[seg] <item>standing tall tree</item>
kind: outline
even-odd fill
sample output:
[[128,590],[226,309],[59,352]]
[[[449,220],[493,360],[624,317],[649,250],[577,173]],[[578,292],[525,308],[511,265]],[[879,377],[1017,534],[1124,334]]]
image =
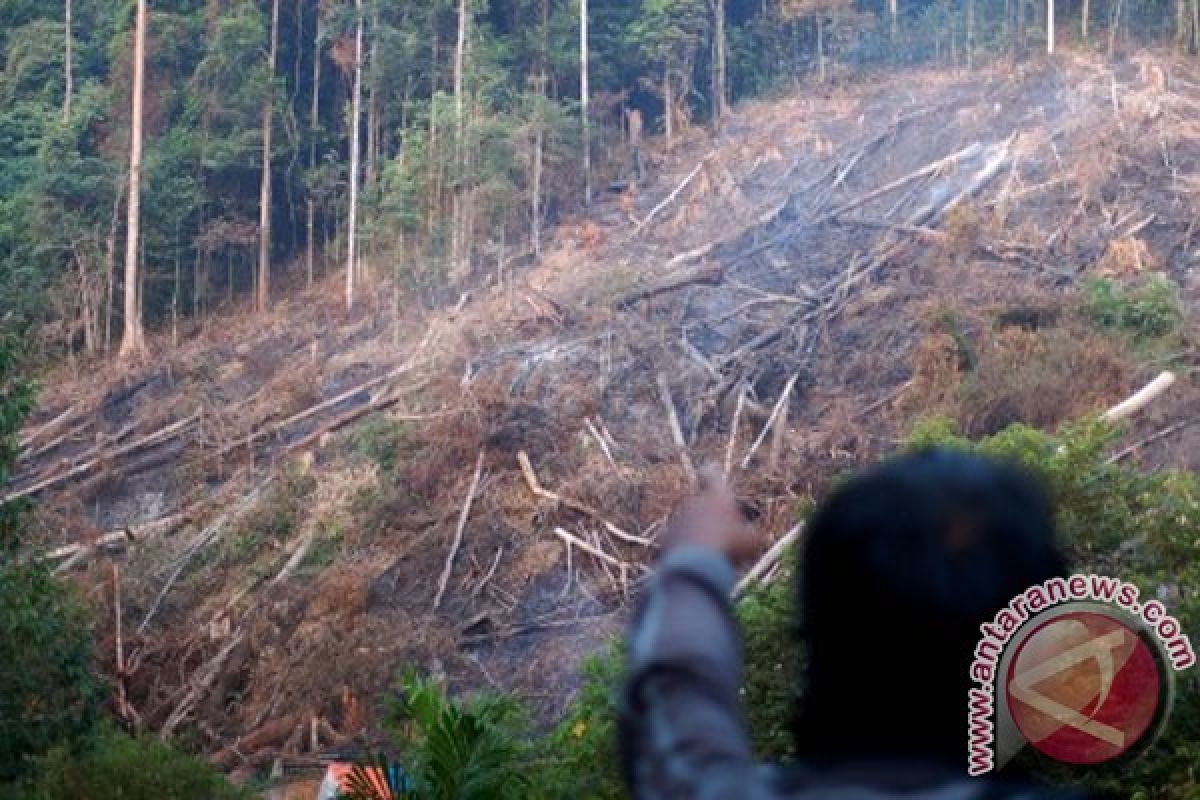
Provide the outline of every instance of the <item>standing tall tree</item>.
[[458,0],[457,31],[453,81],[455,117],[455,150],[454,167],[455,173],[452,209],[453,241],[453,258],[455,270],[461,273],[468,258],[464,189],[466,178],[466,161],[468,157],[466,147],[465,78],[467,38],[469,34],[468,25],[470,10],[468,0]]
[[139,303],[139,251],[140,193],[142,158],[144,76],[145,66],[145,48],[148,19],[147,0],[137,0],[133,65],[134,78],[132,96],[129,181],[126,234],[126,249],[124,283],[124,328],[119,357],[124,360],[139,358],[145,353],[145,343]]
[[360,162],[360,133],[362,78],[363,24],[362,0],[355,0],[356,18],[356,26],[353,74],[353,90],[351,114],[349,125],[350,149],[350,175],[347,246],[346,283],[346,306],[348,311],[353,310],[357,260],[358,202]]
[[314,9],[315,23],[313,39],[312,89],[309,131],[309,183],[306,194],[306,251],[307,285],[311,288],[314,278],[315,248],[315,232],[317,139],[319,127],[321,70],[322,58],[321,29],[321,10],[319,4]]
[[725,25],[726,19],[726,0],[710,0],[713,17],[713,38],[714,42],[713,55],[713,100],[712,105],[715,124],[718,129],[727,112],[728,97],[727,82],[727,46]]
[[1055,51],[1055,40],[1056,36],[1055,27],[1055,0],[1047,0],[1047,16],[1046,20],[1047,30],[1047,51],[1049,55],[1053,55]]
[[64,123],[70,121],[73,91],[72,16],[72,0],[65,0],[64,11],[64,84],[63,119]]
[[582,126],[583,169],[585,186],[584,191],[585,205],[590,205],[592,200],[591,149],[591,135],[590,116],[589,57],[588,0],[580,0],[580,95]]
[[260,190],[259,246],[258,257],[258,276],[256,284],[255,307],[258,312],[265,312],[269,304],[270,288],[271,213],[272,183],[271,159],[272,155],[272,135],[274,116],[274,82],[278,43],[279,13],[279,0],[272,0],[270,39],[268,53],[268,82],[262,120],[262,172]]

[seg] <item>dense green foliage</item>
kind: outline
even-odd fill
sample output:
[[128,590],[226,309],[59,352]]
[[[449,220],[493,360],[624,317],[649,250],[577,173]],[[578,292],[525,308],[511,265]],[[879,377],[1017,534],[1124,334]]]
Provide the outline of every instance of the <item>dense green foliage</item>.
[[[0,506],[0,785],[20,777],[29,769],[29,760],[61,742],[77,742],[91,731],[99,710],[99,693],[92,671],[92,643],[87,614],[75,593],[52,576],[44,565],[20,563],[17,554],[20,513],[19,503]],[[0,485],[5,484],[17,452],[17,431],[32,402],[32,387],[20,375],[19,348],[10,336],[0,337]]]
[[[350,178],[361,179],[358,225],[363,271],[396,278],[430,298],[472,269],[489,268],[539,246],[542,230],[580,209],[584,196],[579,0],[364,0],[361,118],[351,120],[359,5],[349,0],[280,2],[274,71],[269,63],[272,0],[156,0],[150,3],[140,253],[143,315],[153,326],[245,297],[256,281],[264,119],[272,128],[269,248],[275,285],[339,269],[346,263]],[[56,353],[108,349],[120,325],[131,109],[133,1],[71,0],[70,37],[64,26],[67,0],[13,0],[0,6],[0,312],[40,322],[40,344]],[[712,119],[718,93],[733,101],[805,83],[846,78],[848,64],[870,69],[920,61],[965,65],[1007,51],[1034,52],[1046,39],[1037,4],[995,0],[899,0],[894,21],[884,0],[590,0],[590,142],[596,190],[630,177],[622,111],[637,108],[656,133]],[[1090,44],[1104,48],[1113,29],[1117,41],[1173,35],[1183,47],[1196,44],[1188,0],[1125,3],[1097,0],[1090,5]],[[1060,37],[1081,38],[1081,4],[1058,3]],[[363,151],[358,176],[351,176],[351,141],[357,137]],[[717,52],[725,52],[724,88],[720,87]]]
[[1128,336],[1137,344],[1160,340],[1178,333],[1185,321],[1177,286],[1166,276],[1154,274],[1139,285],[1126,286],[1108,279],[1094,279],[1084,287],[1083,311],[1099,329]]
[[[411,674],[404,677],[389,711],[388,728],[401,765],[381,755],[369,760],[352,775],[348,800],[521,800],[530,797],[534,789],[529,770],[532,752],[528,718],[517,701],[504,695],[477,695],[461,703],[448,700],[441,685]],[[372,766],[385,776],[386,787],[366,773]]]
[[103,730],[81,750],[58,747],[38,762],[38,777],[25,791],[21,800],[76,800],[84,798],[135,800],[234,800],[253,797],[250,793],[234,787],[203,761],[179,751],[153,738],[137,738],[111,730]]

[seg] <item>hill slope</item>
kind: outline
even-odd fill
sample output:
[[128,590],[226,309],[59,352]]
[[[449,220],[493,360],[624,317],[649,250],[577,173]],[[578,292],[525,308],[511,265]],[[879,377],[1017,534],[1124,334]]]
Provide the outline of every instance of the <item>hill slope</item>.
[[[375,701],[405,665],[443,673],[453,685],[517,688],[550,718],[568,703],[579,660],[619,632],[625,603],[653,553],[652,538],[696,463],[727,460],[766,530],[777,536],[830,476],[887,452],[915,414],[948,410],[978,434],[1018,419],[1048,426],[1117,401],[1157,366],[1131,367],[1126,355],[1078,338],[1065,321],[1078,283],[1091,274],[1165,270],[1183,287],[1187,309],[1196,308],[1195,196],[1200,190],[1200,77],[1173,63],[1171,91],[1141,83],[1135,63],[1115,67],[1068,55],[1057,64],[956,74],[918,70],[742,108],[715,139],[701,134],[660,160],[639,196],[606,199],[579,227],[562,226],[538,262],[481,276],[455,307],[427,310],[384,284],[353,319],[341,312],[335,282],[282,302],[269,316],[224,318],[139,371],[123,375],[99,365],[49,375],[41,410],[28,429],[23,472],[10,489],[41,499],[34,549],[54,549],[104,607],[107,670],[116,651],[108,555],[121,563],[122,650],[129,663],[121,682],[142,726],[183,736],[231,770],[310,747],[310,720],[321,717],[318,746],[330,747],[369,724]],[[993,376],[990,400],[973,405],[960,394],[964,337],[985,338],[997,320],[1019,332],[995,346],[1013,368]],[[1028,358],[1016,338],[1045,326],[1064,330],[1058,370],[993,401]],[[1200,413],[1200,395],[1187,384],[1138,424],[1138,433]],[[1197,467],[1194,431],[1156,443],[1146,457]]]

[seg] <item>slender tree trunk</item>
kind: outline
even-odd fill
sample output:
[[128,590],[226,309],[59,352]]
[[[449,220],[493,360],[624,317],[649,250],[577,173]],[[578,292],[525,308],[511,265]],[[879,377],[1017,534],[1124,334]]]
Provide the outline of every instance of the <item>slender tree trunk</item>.
[[465,107],[465,66],[468,31],[468,0],[459,0],[454,72],[455,125],[454,176],[452,183],[452,259],[455,273],[464,273],[465,231],[465,221],[464,196],[466,178]]
[[894,39],[898,32],[898,0],[888,0],[888,6],[891,25],[891,34]]
[[[380,77],[377,73],[379,36],[376,32],[371,38],[370,51],[368,58],[370,77],[368,84],[366,162],[364,188],[368,193],[372,190],[377,179],[377,159],[379,144],[378,128],[380,112],[379,87]],[[376,5],[372,18],[372,31],[378,32],[379,26],[378,5]]]
[[826,80],[826,69],[824,45],[824,25],[823,14],[819,12],[816,15],[816,29],[817,47],[819,78],[819,82],[824,84]]
[[1047,31],[1047,51],[1048,55],[1053,55],[1055,51],[1055,44],[1056,34],[1055,25],[1056,21],[1055,16],[1055,0],[1047,0],[1047,15],[1046,19]]
[[319,3],[315,8],[315,25],[313,43],[313,69],[312,73],[313,87],[309,132],[309,182],[307,202],[306,237],[306,253],[307,285],[311,288],[314,281],[315,253],[315,244],[316,188],[313,184],[317,165],[317,139],[319,130],[321,62],[322,56],[320,39],[321,35],[321,14]]
[[966,38],[965,46],[966,54],[966,61],[968,69],[973,68],[973,58],[975,46],[975,0],[965,0],[966,4],[966,30],[965,34]]
[[725,25],[726,9],[725,0],[713,0],[714,22],[714,114],[718,130],[727,112],[728,99],[727,80],[727,46]]
[[1085,43],[1088,39],[1089,35],[1090,7],[1090,0],[1082,0],[1081,17],[1081,38]]
[[1191,29],[1189,45],[1189,52],[1195,53],[1200,42],[1200,0],[1191,0]]
[[262,119],[262,171],[260,193],[260,211],[258,269],[255,300],[256,312],[265,312],[269,306],[270,286],[271,214],[272,196],[272,138],[274,114],[274,83],[278,44],[279,0],[272,0],[272,11],[268,63],[269,81]]
[[590,105],[589,23],[588,0],[580,0],[580,87],[583,146],[584,197],[585,205],[591,206],[592,198],[591,133],[589,103]]
[[1123,4],[1122,0],[1116,0],[1114,8],[1109,32],[1108,49],[1108,55],[1111,59],[1115,52],[1116,42],[1121,18],[1122,6]]
[[[540,244],[541,232],[541,200],[545,127],[543,116],[543,103],[540,97],[537,102],[538,106],[534,122],[535,126],[533,150],[531,184],[531,228],[530,232],[532,252],[539,258],[541,254]],[[547,79],[544,73],[540,76],[539,87],[539,92],[544,91]]]
[[670,77],[670,70],[669,66],[664,66],[663,79],[664,121],[667,151],[671,152],[674,148],[674,103],[672,83]]
[[119,187],[115,193],[112,209],[109,232],[105,239],[105,262],[106,290],[103,345],[105,353],[111,352],[112,336],[112,325],[116,276],[116,247],[121,205],[124,194],[124,187]]
[[141,358],[145,352],[144,333],[139,308],[139,251],[140,189],[142,158],[142,127],[146,36],[148,23],[147,0],[137,0],[134,51],[130,149],[129,190],[127,213],[124,288],[124,328],[119,357],[124,360]]
[[65,0],[64,13],[64,26],[65,30],[64,41],[64,85],[63,119],[64,123],[69,122],[71,114],[73,90],[72,15],[72,0]]
[[1024,55],[1025,33],[1025,24],[1026,20],[1025,7],[1027,0],[1016,0],[1015,43],[1015,50],[1018,55]]
[[356,14],[356,25],[354,79],[351,115],[349,127],[350,145],[350,192],[347,220],[348,228],[345,296],[347,312],[353,310],[357,262],[357,229],[360,158],[360,129],[362,82],[363,20],[362,7],[362,0],[355,0]]

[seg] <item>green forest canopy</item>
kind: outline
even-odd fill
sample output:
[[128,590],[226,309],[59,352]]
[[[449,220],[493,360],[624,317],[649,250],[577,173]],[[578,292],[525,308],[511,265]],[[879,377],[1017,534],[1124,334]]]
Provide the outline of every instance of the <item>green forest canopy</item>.
[[[539,230],[580,208],[584,197],[579,0],[296,0],[150,0],[147,38],[141,219],[138,253],[141,315],[151,325],[200,313],[251,294],[263,260],[274,281],[307,282],[346,263],[351,173],[362,183],[354,221],[362,263],[434,293],[485,259],[537,249]],[[0,149],[0,317],[38,324],[42,346],[58,353],[114,347],[122,317],[135,0],[4,0],[0,5]],[[675,130],[694,122],[716,123],[717,97],[735,101],[801,83],[838,79],[829,65],[887,66],[929,60],[966,63],[977,53],[1034,53],[1046,40],[1044,0],[590,0],[588,11],[590,150],[597,188],[623,177],[622,110],[638,108],[652,131]],[[1108,48],[1135,37],[1168,39],[1191,49],[1197,41],[1195,0],[1057,1],[1058,35]],[[360,115],[353,121],[355,61],[362,61]],[[260,198],[269,196],[265,248],[260,255]],[[272,144],[264,160],[264,120],[269,120]],[[263,162],[269,163],[271,192],[263,195]],[[361,152],[357,172],[350,168],[354,148]]]

